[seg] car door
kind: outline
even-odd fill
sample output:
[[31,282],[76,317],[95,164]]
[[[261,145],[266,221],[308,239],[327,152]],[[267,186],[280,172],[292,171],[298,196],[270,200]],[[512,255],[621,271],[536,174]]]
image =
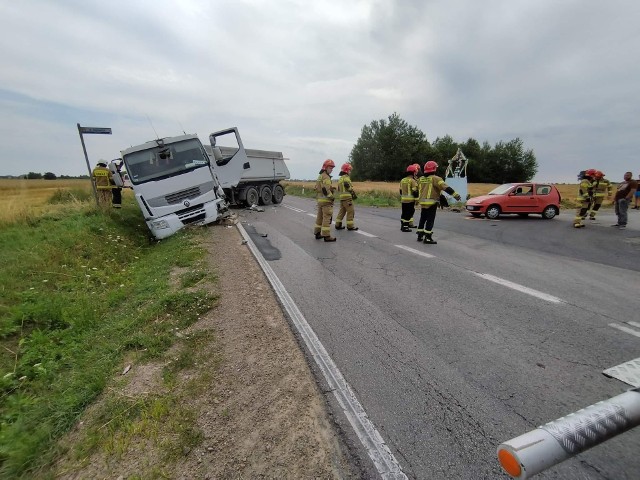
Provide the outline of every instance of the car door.
[[518,184],[508,193],[504,203],[504,208],[502,209],[504,213],[528,213],[535,212],[538,206],[537,197],[534,193],[533,184]]

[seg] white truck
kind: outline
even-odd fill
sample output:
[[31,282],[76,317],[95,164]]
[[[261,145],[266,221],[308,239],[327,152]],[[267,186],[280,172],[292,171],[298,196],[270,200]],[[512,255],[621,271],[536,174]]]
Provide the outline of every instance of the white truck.
[[[131,187],[149,228],[154,237],[158,239],[166,238],[188,224],[202,225],[216,221],[229,215],[229,204],[262,204],[281,203],[285,191],[278,181],[290,177],[282,153],[256,150],[245,150],[236,127],[210,134],[211,146],[204,146],[196,135],[184,135],[153,140],[121,151],[122,159]],[[128,186],[117,167],[117,161],[112,161],[109,166],[117,186]]]
[[210,146],[205,145],[205,149],[210,156],[211,166],[232,205],[265,205],[281,203],[285,193],[280,181],[290,177],[282,152],[245,149],[237,128],[230,128],[209,134]]

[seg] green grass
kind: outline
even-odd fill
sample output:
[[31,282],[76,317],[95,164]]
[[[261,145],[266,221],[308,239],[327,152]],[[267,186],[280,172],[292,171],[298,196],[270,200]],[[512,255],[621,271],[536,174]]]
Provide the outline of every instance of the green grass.
[[[91,403],[102,393],[110,379],[121,370],[124,357],[131,354],[142,360],[159,357],[179,339],[175,332],[190,325],[217,302],[207,291],[194,289],[173,291],[170,284],[170,271],[176,267],[187,268],[193,273],[182,279],[182,285],[197,285],[205,276],[204,251],[197,247],[199,230],[186,230],[158,243],[150,243],[147,228],[136,205],[127,201],[121,210],[101,212],[88,202],[81,202],[75,195],[56,192],[50,202],[68,202],[70,208],[40,217],[31,216],[0,228],[0,394],[0,478],[29,478],[48,469],[59,453],[56,443],[76,422]],[[119,400],[103,412],[105,419],[118,418],[109,424],[115,431],[148,418],[162,417],[162,404],[173,409],[176,397]],[[193,356],[186,352],[173,373],[192,364]],[[181,434],[191,442],[200,436],[186,427]],[[177,411],[186,422],[191,414],[186,407]],[[112,438],[121,438],[122,434],[112,434]]]

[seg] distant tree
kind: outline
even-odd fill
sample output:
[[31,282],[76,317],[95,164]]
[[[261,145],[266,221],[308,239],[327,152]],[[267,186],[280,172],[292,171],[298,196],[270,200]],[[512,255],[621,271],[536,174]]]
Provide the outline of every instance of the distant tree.
[[44,179],[47,180],[54,180],[57,178],[55,174],[51,172],[46,172],[43,176]]
[[348,157],[353,165],[353,172],[352,179],[357,180],[367,180],[390,181],[398,180],[405,175],[406,167],[413,163],[422,163],[431,149],[424,133],[416,127],[410,125],[395,113],[385,119],[374,121],[362,128],[361,134]]
[[504,183],[530,181],[535,175],[537,171],[537,161],[531,149],[525,151],[522,140],[517,138],[505,143],[501,141],[496,144],[493,149],[490,156],[490,164],[492,168],[490,170],[487,183]]
[[29,172],[26,176],[27,179],[42,179],[42,174],[40,173],[33,172]]

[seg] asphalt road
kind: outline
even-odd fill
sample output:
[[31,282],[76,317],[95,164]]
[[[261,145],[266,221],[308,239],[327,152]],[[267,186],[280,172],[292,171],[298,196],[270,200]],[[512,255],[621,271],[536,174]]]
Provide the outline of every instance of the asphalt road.
[[[640,357],[640,212],[631,210],[628,230],[610,228],[616,217],[608,212],[582,230],[571,228],[572,212],[565,211],[555,219],[505,217],[495,221],[469,218],[465,213],[438,212],[434,233],[439,245],[418,244],[415,233],[400,232],[399,209],[355,207],[358,232],[337,231],[337,243],[318,242],[312,234],[315,214],[315,201],[287,195],[282,205],[265,207],[265,212],[241,211],[243,224],[337,365],[409,479],[473,479],[506,478],[496,460],[496,445],[552,420],[623,392],[631,387],[601,374],[603,369]],[[542,474],[538,478],[585,479],[640,479],[640,428],[636,428]]]

